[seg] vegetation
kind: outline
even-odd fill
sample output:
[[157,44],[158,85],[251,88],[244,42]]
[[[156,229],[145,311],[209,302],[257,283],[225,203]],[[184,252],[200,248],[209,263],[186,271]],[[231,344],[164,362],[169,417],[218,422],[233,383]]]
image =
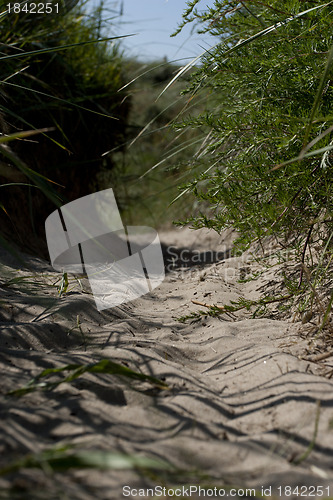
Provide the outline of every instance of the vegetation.
[[[2,231],[22,238],[27,247],[27,234],[44,238],[43,222],[54,206],[109,185],[115,187],[126,222],[134,223],[143,218],[157,227],[181,211],[194,228],[205,226],[220,231],[231,226],[240,232],[239,245],[242,250],[253,241],[272,235],[292,245],[304,266],[310,245],[322,246],[331,241],[332,224],[331,173],[332,92],[331,69],[333,54],[330,17],[332,3],[284,1],[265,4],[252,0],[237,3],[226,0],[219,0],[204,11],[199,10],[200,0],[189,1],[182,25],[193,22],[216,37],[217,45],[207,52],[195,70],[190,66],[180,69],[166,62],[146,65],[124,59],[116,37],[102,41],[104,34],[101,6],[90,16],[84,16],[84,3],[64,2],[61,15],[40,19],[2,11],[0,19],[3,62],[0,105],[2,134],[16,141],[0,143],[2,158],[0,172],[3,189],[1,221]],[[318,258],[325,269],[331,260],[329,243]],[[198,201],[196,205],[182,194],[194,193]],[[310,275],[302,270],[298,288]],[[175,208],[167,208],[171,198],[178,199]],[[177,186],[182,181],[182,192],[177,197]],[[187,85],[182,98],[178,94]]]
[[175,206],[171,206],[172,199],[177,196],[179,184],[190,179],[193,174],[192,159],[200,147],[201,134],[194,130],[187,129],[180,132],[175,131],[171,126],[176,117],[195,115],[204,107],[196,103],[194,107],[190,98],[181,96],[181,92],[188,82],[188,74],[176,79],[165,93],[164,88],[178,73],[180,67],[166,61],[157,61],[150,63],[143,63],[127,58],[123,63],[128,82],[125,88],[131,100],[125,147],[113,150],[113,157],[116,161],[116,168],[102,173],[99,180],[106,185],[111,185],[115,188],[123,215],[128,223],[139,224],[143,221],[157,228],[171,223],[178,215],[180,210],[185,216],[190,215],[193,208],[193,201],[183,198]]
[[[102,6],[87,16],[84,3],[69,0],[60,3],[63,12],[56,16],[34,16],[27,14],[9,13],[3,2],[0,9],[0,59],[2,63],[0,75],[0,147],[1,227],[0,244],[7,245],[7,239],[20,243],[23,249],[45,254],[44,220],[56,207],[90,192],[105,187],[108,179],[116,180],[115,170],[120,174],[121,168],[115,167],[127,142],[133,139],[138,129],[130,135],[129,114],[131,99],[126,89],[120,90],[129,80],[124,74],[126,67],[117,36],[105,38]],[[72,468],[133,469],[150,473],[158,469],[167,470],[169,465],[159,460],[99,450],[73,450],[71,444],[21,458],[0,471],[0,475],[12,473],[27,467],[55,470],[67,470]],[[59,385],[90,373],[112,375],[130,383],[133,390],[139,390],[142,383],[151,384],[154,390],[168,389],[168,385],[155,377],[141,373],[106,358],[96,362],[84,364],[78,363],[44,370],[27,385],[11,392],[10,396],[21,396],[36,390],[53,390]],[[0,285],[4,288],[18,286],[21,292],[33,296],[36,304],[41,304],[41,293],[46,286],[42,279],[36,281],[36,275],[22,276],[14,274],[8,281]],[[69,282],[66,273],[59,284],[59,296],[69,291]],[[50,312],[52,306],[59,310],[58,297],[49,301],[44,300],[44,311]],[[75,328],[81,333],[86,348],[85,339],[78,316]],[[57,380],[43,381],[47,378],[61,376],[64,372],[68,373]],[[9,497],[14,497],[15,491],[7,493]],[[1,266],[2,275],[6,272],[5,266]],[[135,178],[143,173],[142,167]]]
[[[84,2],[62,0],[60,15],[44,17],[9,13],[3,1],[0,10],[0,176],[1,198],[0,205],[1,243],[6,245],[4,236],[21,243],[25,249],[43,252],[45,218],[54,208],[97,189],[114,186],[126,223],[161,225],[181,213],[193,227],[207,227],[219,231],[231,227],[239,231],[238,247],[241,251],[256,240],[273,237],[299,261],[296,282],[287,273],[284,277],[286,291],[271,294],[254,301],[242,297],[229,305],[218,306],[195,302],[207,309],[179,320],[196,319],[204,315],[216,316],[255,308],[254,316],[266,313],[268,304],[287,301],[297,295],[301,297],[300,306],[307,313],[317,301],[322,313],[319,333],[329,321],[333,295],[323,302],[317,290],[328,283],[327,273],[332,262],[332,168],[333,94],[332,63],[333,57],[332,14],[333,2],[284,0],[264,2],[255,0],[216,0],[203,11],[199,11],[200,0],[189,1],[182,25],[193,22],[216,37],[217,45],[206,53],[197,68],[190,64],[181,69],[167,62],[144,64],[125,59],[117,37],[106,38],[101,6],[87,17]],[[89,467],[119,469],[168,470],[168,464],[150,459],[97,450],[88,453],[65,445],[27,456],[11,463],[0,471],[0,475],[31,467],[52,470]],[[51,390],[91,373],[104,374],[130,381],[133,390],[144,383],[159,391],[173,388],[163,381],[106,359],[90,363],[74,363],[43,370],[26,385],[8,392],[6,396],[23,396],[38,390]],[[38,301],[37,293],[44,285],[29,274],[13,276],[1,285],[4,290],[19,286]],[[68,276],[64,274],[52,287],[58,284],[58,298],[42,297],[48,314],[62,296],[70,291]],[[319,402],[314,433],[308,449],[293,462],[300,463],[310,454],[316,440],[319,417]],[[86,350],[86,342],[78,314],[75,326],[66,333],[79,330]],[[193,193],[196,201],[189,200],[188,193]]]
[[312,291],[321,281],[332,259],[331,245],[332,231],[332,139],[333,121],[332,110],[333,86],[332,71],[333,49],[332,26],[332,2],[290,0],[263,2],[252,0],[237,2],[226,0],[217,0],[209,9],[199,10],[199,0],[190,1],[179,31],[187,23],[198,23],[201,30],[215,36],[217,43],[202,59],[202,64],[192,76],[191,82],[184,93],[194,100],[206,95],[207,108],[197,117],[190,117],[178,122],[177,129],[196,129],[205,131],[206,143],[200,157],[194,158],[193,165],[202,172],[184,186],[182,193],[192,192],[198,200],[210,204],[210,213],[202,209],[199,216],[190,217],[184,222],[189,222],[195,227],[209,227],[219,232],[231,226],[239,231],[238,248],[245,249],[251,242],[272,236],[293,250],[302,266],[294,294],[302,292],[305,280],[305,289]]
[[215,216],[208,221],[204,216],[196,219],[196,226],[203,225],[219,230],[225,227],[232,226],[240,230],[247,240],[273,233],[280,234],[293,229],[303,234],[320,218],[327,224],[331,223],[332,201],[330,194],[332,110],[333,85],[330,79],[333,52],[330,17],[332,6],[321,2],[298,2],[293,1],[273,2],[268,5],[255,1],[240,2],[218,1],[212,9],[201,15],[193,8],[199,2],[191,2],[186,20],[199,19],[209,25],[209,29],[221,42],[205,56],[202,67],[197,71],[187,92],[195,96],[202,90],[209,92],[209,102],[206,112],[195,119],[188,120],[178,126],[205,127],[211,132],[203,161],[212,165],[212,170],[196,179],[190,187],[200,199],[208,199],[216,208]]
[[2,60],[0,97],[1,133],[8,135],[23,131],[43,129],[43,134],[23,138],[2,146],[1,183],[7,186],[2,191],[2,203],[1,226],[3,233],[24,243],[25,249],[41,247],[44,238],[44,220],[54,208],[54,204],[60,205],[92,191],[96,186],[97,175],[104,168],[110,169],[114,166],[111,154],[102,158],[102,153],[114,146],[123,143],[129,106],[124,93],[118,91],[123,84],[122,56],[117,37],[104,38],[102,16],[99,8],[89,16],[84,15],[84,3],[74,6],[74,2],[62,2],[59,15],[37,17],[28,14],[2,11],[0,19],[1,55]]
[[10,150],[16,157],[8,158],[9,151],[2,149],[3,162],[0,167],[0,182],[7,185],[2,198],[1,228],[3,234],[34,252],[43,250],[46,257],[44,220],[55,207],[97,189],[113,186],[126,223],[146,223],[159,227],[175,218],[178,210],[189,216],[193,204],[184,199],[174,208],[169,206],[180,182],[187,181],[191,173],[190,162],[184,167],[185,158],[192,158],[198,148],[198,133],[188,130],[178,134],[169,126],[176,115],[194,113],[189,99],[180,95],[187,79],[177,79],[167,93],[163,93],[164,86],[177,72],[179,68],[165,61],[147,64],[124,58],[117,36],[101,42],[110,34],[110,21],[105,27],[103,3],[87,16],[85,2],[63,2],[62,14],[41,18],[3,11],[0,18],[0,30],[4,63],[2,71],[0,100],[1,132],[7,135],[29,130],[44,130],[39,136],[26,136],[10,143]]

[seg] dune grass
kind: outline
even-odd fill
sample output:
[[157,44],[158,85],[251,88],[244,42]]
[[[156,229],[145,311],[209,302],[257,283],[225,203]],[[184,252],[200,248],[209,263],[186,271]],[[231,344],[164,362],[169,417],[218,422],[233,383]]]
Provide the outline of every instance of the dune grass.
[[95,190],[97,174],[103,169],[111,169],[114,165],[110,154],[102,159],[102,152],[123,142],[128,111],[125,93],[117,92],[123,84],[122,57],[119,41],[123,36],[112,36],[112,31],[106,35],[101,6],[87,14],[85,2],[61,2],[61,11],[58,15],[42,17],[16,14],[7,10],[2,11],[0,19],[1,62],[0,85],[0,131],[2,135],[0,146],[0,183],[2,190],[0,221],[2,233],[17,241],[25,248],[32,247],[35,240],[35,249],[44,238],[44,220],[54,207]]
[[143,221],[157,228],[170,225],[180,212],[189,215],[193,209],[193,200],[182,198],[176,207],[170,203],[178,193],[179,184],[189,180],[193,174],[192,159],[197,153],[201,143],[201,134],[190,130],[178,132],[171,126],[175,117],[198,114],[202,106],[192,105],[191,99],[181,95],[181,91],[188,82],[188,76],[178,79],[165,94],[163,90],[179,71],[179,62],[156,61],[149,63],[143,63],[131,59],[125,61],[124,66],[128,81],[124,88],[128,93],[131,104],[127,134],[127,139],[122,148],[115,148],[112,152],[117,163],[113,170],[101,173],[100,180],[101,184],[114,186],[124,219],[129,224],[142,224]]
[[[45,369],[30,381],[26,386],[11,391],[6,395],[19,397],[38,389],[51,390],[57,387],[62,383],[70,382],[86,373],[110,374],[126,378],[149,382],[159,389],[168,389],[168,385],[154,377],[136,372],[118,363],[113,362],[107,359],[103,359],[95,363],[90,363],[85,365],[73,364],[55,368]],[[40,381],[40,380],[62,372],[70,372],[70,374],[59,381],[51,382]]]

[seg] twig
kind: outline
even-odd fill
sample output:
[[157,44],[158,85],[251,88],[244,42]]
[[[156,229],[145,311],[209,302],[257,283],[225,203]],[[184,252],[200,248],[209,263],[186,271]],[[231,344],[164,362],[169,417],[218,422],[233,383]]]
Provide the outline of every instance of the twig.
[[305,255],[306,251],[311,235],[314,225],[314,223],[311,225],[306,239],[302,253],[302,257],[301,262],[302,263],[299,281],[298,285],[298,289],[300,288],[302,281],[303,277],[304,267]]
[[[264,298],[257,301],[249,301],[251,305],[257,305],[268,304],[277,302],[291,298],[294,294],[288,294],[290,295],[279,297],[274,299],[270,299],[266,300]],[[233,307],[231,306],[225,306],[213,305],[202,302],[192,299],[191,302],[198,305],[209,308],[218,309],[226,311],[228,307]],[[249,305],[248,304],[240,306],[236,309],[236,308],[233,310],[240,310],[245,308]]]
[[194,304],[202,306],[208,308],[217,308],[221,310],[225,310],[225,306],[212,305],[202,302],[193,299],[190,301]]
[[319,355],[311,355],[304,358],[302,358],[308,361],[315,362],[321,361],[330,357],[333,356],[333,351],[329,352],[328,350],[328,352],[317,354]]

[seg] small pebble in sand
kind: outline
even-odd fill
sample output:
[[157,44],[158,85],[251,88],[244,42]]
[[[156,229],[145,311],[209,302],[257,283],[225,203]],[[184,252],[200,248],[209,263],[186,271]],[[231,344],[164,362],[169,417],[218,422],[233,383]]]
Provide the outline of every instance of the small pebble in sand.
[[313,314],[311,310],[310,310],[302,313],[301,316],[302,324],[304,324],[308,322],[312,319]]

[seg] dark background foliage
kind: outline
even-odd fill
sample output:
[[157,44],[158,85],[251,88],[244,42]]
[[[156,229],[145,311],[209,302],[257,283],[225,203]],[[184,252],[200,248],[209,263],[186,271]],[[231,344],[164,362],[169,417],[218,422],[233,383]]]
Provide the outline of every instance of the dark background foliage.
[[[9,134],[28,129],[50,129],[44,134],[11,142],[10,150],[27,167],[52,182],[43,181],[56,195],[61,205],[95,190],[98,174],[104,169],[112,169],[114,165],[111,154],[102,157],[103,153],[125,142],[125,131],[128,118],[130,99],[125,99],[126,93],[118,91],[125,82],[122,69],[122,56],[118,43],[114,41],[85,44],[101,38],[95,21],[85,20],[79,7],[63,15],[59,24],[59,18],[52,18],[46,25],[41,22],[26,23],[25,16],[9,15],[0,22],[0,34],[3,41],[1,56],[24,56],[7,58],[2,65],[0,102],[2,119],[2,133]],[[5,210],[1,211],[1,228],[3,233],[20,242],[25,248],[43,246],[45,217],[56,207],[41,189],[11,185],[2,190],[1,201]],[[25,182],[29,181],[23,171],[2,170],[1,183],[10,180]],[[77,44],[66,50],[59,50],[55,47]],[[1,160],[8,165],[8,157]],[[9,29],[13,23],[15,31]]]

